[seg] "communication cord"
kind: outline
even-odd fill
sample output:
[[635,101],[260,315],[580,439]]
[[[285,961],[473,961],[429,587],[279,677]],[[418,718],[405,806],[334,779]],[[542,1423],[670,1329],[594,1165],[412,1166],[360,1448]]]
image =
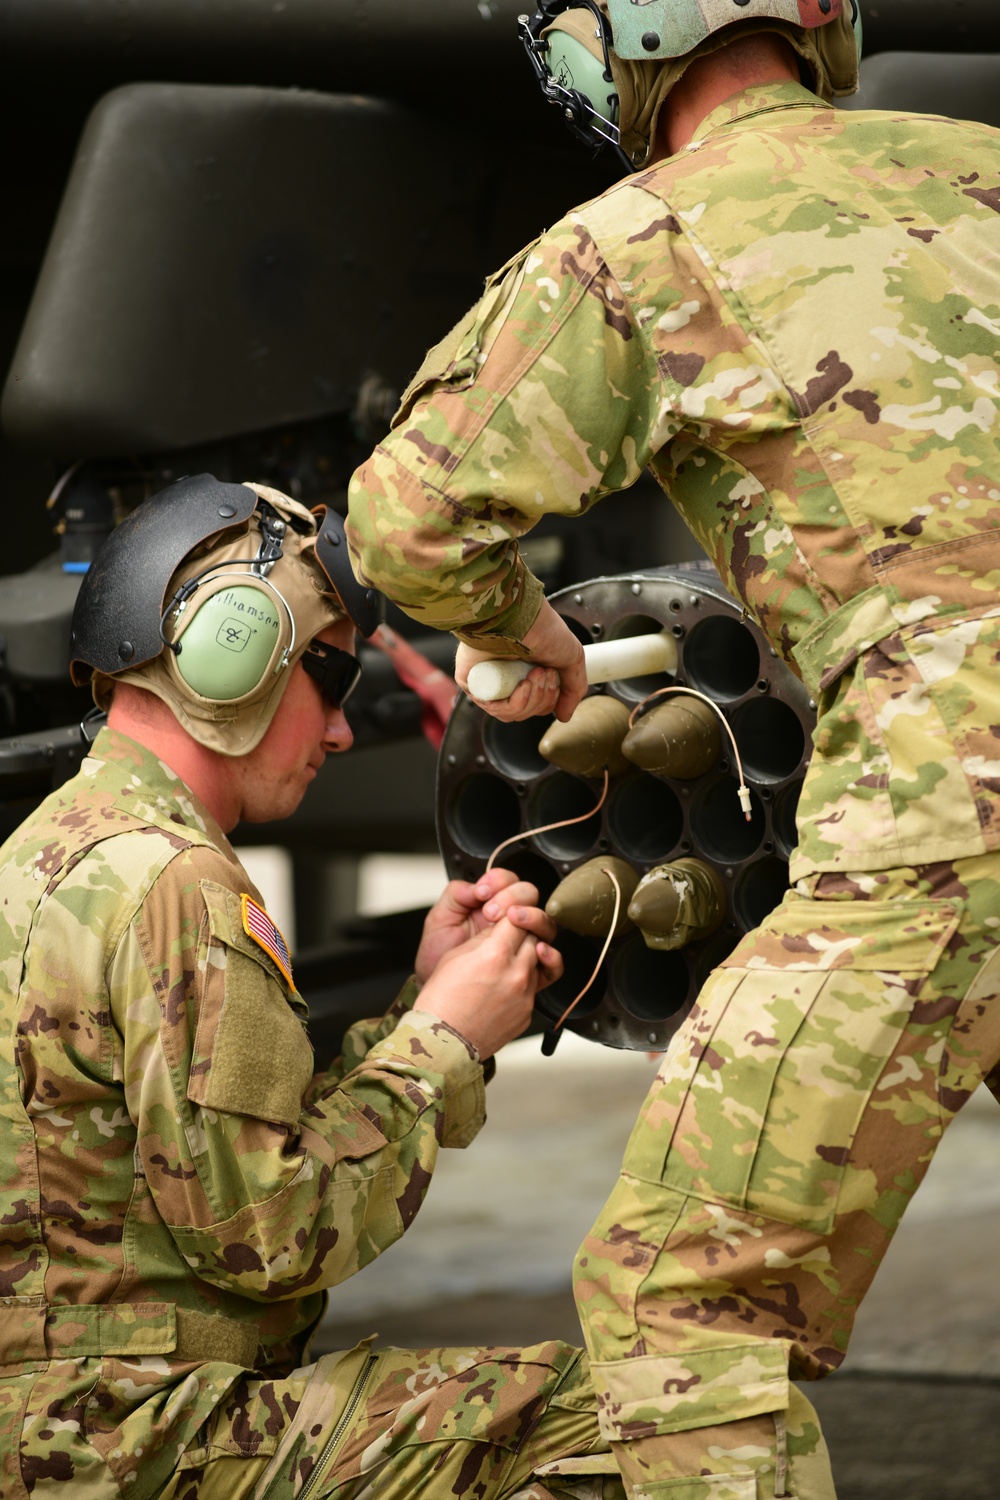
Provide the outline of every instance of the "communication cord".
[[[621,902],[621,891],[620,884],[611,870],[603,867],[601,873],[607,875],[615,889],[615,907],[607,937],[596,965],[588,981],[546,1035],[550,1038],[560,1029],[567,1018],[594,983],[604,962],[617,925]],[[486,874],[490,871],[498,854],[507,847],[527,839],[537,834],[580,823],[592,817],[599,811],[607,797],[609,788],[609,772],[605,768],[603,787],[601,794],[594,808],[578,816],[527,830],[503,841],[492,851],[486,866]]]

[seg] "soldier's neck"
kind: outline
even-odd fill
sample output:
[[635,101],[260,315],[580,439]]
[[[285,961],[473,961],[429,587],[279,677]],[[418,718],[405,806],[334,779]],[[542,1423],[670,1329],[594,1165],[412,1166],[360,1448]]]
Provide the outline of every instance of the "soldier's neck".
[[109,726],[128,736],[165,762],[189,788],[214,817],[222,830],[228,834],[239,820],[240,808],[229,760],[199,744],[183,728],[167,706],[160,699],[129,684],[118,684],[108,715]]
[[773,33],[762,33],[725,46],[693,61],[669,93],[660,112],[651,163],[676,154],[690,143],[701,123],[712,110],[740,91],[773,83],[800,80],[797,56],[784,39]]

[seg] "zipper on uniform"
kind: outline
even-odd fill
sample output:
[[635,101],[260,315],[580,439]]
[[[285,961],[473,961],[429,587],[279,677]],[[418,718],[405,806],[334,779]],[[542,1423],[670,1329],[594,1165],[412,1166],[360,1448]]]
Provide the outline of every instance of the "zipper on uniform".
[[358,1406],[378,1357],[369,1353],[364,1367],[356,1383],[343,1413],[321,1454],[297,1500],[308,1500],[333,1454]]

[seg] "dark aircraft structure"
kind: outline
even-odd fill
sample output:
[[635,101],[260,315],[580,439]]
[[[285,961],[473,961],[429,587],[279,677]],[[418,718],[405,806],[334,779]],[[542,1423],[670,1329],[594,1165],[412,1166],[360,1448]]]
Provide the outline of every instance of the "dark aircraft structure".
[[[79,579],[104,536],[138,502],[186,473],[264,481],[312,503],[343,507],[350,473],[386,429],[399,392],[426,350],[478,296],[484,277],[567,208],[599,191],[619,173],[614,159],[586,158],[538,96],[515,33],[524,0],[142,0],[6,0],[0,18],[0,72],[10,164],[0,260],[0,338],[5,376],[0,443],[4,556],[0,581],[0,839],[79,764],[88,698],[67,679],[69,624]],[[709,965],[780,898],[812,715],[802,689],[744,623],[650,481],[579,523],[544,522],[525,544],[531,566],[587,640],[676,627],[683,672],[717,700],[748,752],[752,822],[722,796],[733,777],[723,751],[695,776],[631,767],[594,824],[569,837],[515,845],[508,860],[540,882],[544,896],[595,853],[627,859],[640,874],[667,860],[700,860],[719,895],[712,928],[683,948],[645,948],[633,932],[616,937],[598,984],[567,1024],[611,1046],[662,1047]],[[496,842],[530,827],[535,814],[577,806],[590,785],[539,756],[540,725],[493,729],[469,703],[459,705],[446,733],[435,790],[435,753],[419,733],[424,707],[383,654],[364,648],[366,676],[351,705],[359,751],[318,779],[305,814],[252,837],[285,845],[294,856],[300,985],[311,1000],[321,1050],[404,968],[419,913],[367,922],[351,918],[351,869],[366,850],[433,850],[435,805],[442,851],[453,873],[477,873]],[[846,107],[919,109],[1000,123],[1000,26],[992,0],[867,0],[861,94]],[[397,612],[389,622],[437,665],[450,670],[452,638],[420,634]],[[566,993],[601,945],[575,935]],[[608,689],[629,705],[637,689]],[[563,991],[539,1019],[549,1026]]]

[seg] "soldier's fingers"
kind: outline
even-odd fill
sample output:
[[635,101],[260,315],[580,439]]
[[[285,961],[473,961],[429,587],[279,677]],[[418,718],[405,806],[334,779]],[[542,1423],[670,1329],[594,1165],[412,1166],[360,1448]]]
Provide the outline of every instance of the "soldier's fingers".
[[544,942],[538,942],[536,947],[538,982],[535,990],[543,989],[560,979],[564,971],[564,966],[561,954],[554,948]]
[[507,918],[512,924],[542,940],[551,941],[556,937],[556,923],[540,908],[532,904],[512,907],[506,914]]
[[531,932],[514,925],[505,916],[498,919],[485,934],[486,941],[497,950],[505,955],[508,962],[524,956],[527,952],[530,956],[531,965],[535,963],[534,954],[535,937]]
[[560,678],[557,669],[549,668],[534,668],[520,687],[527,690],[527,702],[524,706],[532,715],[550,711],[560,691]]
[[559,722],[568,722],[579,703],[587,693],[586,669],[581,668],[578,672],[568,668],[563,674],[557,699],[552,711]]
[[538,905],[539,896],[537,888],[528,882],[515,879],[515,882],[498,892],[494,899],[486,903],[483,909],[483,915],[490,920],[495,920],[502,915],[509,914],[512,907],[534,907]]
[[475,887],[475,893],[478,899],[485,904],[502,890],[516,883],[519,879],[516,873],[501,866],[497,866],[482,875]]
[[515,722],[552,712],[559,693],[558,673],[552,668],[535,667],[517,686],[508,698],[481,705],[495,717],[505,722]]
[[429,915],[437,920],[454,916],[464,919],[471,911],[479,907],[481,902],[477,886],[469,882],[456,880],[449,882],[444,891],[432,908]]

